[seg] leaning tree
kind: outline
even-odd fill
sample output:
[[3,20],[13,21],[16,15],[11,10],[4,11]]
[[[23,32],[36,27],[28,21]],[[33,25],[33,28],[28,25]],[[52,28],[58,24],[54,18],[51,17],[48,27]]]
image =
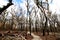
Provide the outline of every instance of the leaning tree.
[[4,8],[0,8],[0,14],[2,14],[2,12],[12,5],[13,5],[12,0],[7,0],[10,2],[5,6],[2,7]]

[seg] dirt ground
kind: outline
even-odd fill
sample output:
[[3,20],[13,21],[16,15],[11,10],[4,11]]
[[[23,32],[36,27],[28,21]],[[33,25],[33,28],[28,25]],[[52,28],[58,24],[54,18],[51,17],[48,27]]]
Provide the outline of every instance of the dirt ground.
[[[8,34],[14,34],[23,35],[21,36],[25,37],[26,40],[60,40],[60,36],[59,37],[56,35],[53,34],[55,33],[50,33],[50,35],[47,35],[47,32],[45,36],[43,36],[41,32],[32,32],[30,36],[30,34],[27,34],[27,36],[25,31],[20,32],[22,31],[0,31],[0,34],[2,34],[2,33],[8,35],[6,34],[10,35]],[[60,33],[58,34],[60,35]],[[0,35],[0,36],[1,36],[2,35]]]
[[[34,34],[40,36],[41,39],[44,40],[60,40],[60,33],[54,34],[55,33],[50,33],[50,35],[46,35],[48,34],[46,32],[45,36],[42,36],[42,33],[38,32],[36,33],[35,31]],[[59,34],[59,35],[58,36],[58,34]]]

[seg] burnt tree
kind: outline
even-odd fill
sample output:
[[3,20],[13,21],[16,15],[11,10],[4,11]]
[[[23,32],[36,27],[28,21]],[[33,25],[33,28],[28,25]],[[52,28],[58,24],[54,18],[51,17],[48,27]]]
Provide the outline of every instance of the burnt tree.
[[9,0],[9,3],[7,5],[2,8],[0,8],[0,14],[2,14],[2,12],[12,5],[13,5],[12,0]]
[[[45,36],[45,32],[46,30],[49,36],[49,30],[45,29],[47,28],[47,21],[48,19],[45,13],[45,10],[43,9],[45,9],[42,4],[43,3],[42,0],[41,1],[40,3],[39,0],[36,0],[36,4],[37,6],[41,11],[44,15],[46,20],[45,23],[45,25],[43,29],[43,36]],[[49,10],[49,7],[48,0],[47,1],[47,10]]]

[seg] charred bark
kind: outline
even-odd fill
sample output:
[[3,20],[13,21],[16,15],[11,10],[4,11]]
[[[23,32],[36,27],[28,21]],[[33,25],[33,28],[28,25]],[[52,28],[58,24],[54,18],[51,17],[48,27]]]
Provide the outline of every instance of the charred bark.
[[9,0],[9,3],[7,5],[2,8],[0,8],[0,14],[2,14],[2,12],[12,5],[13,5],[12,0]]

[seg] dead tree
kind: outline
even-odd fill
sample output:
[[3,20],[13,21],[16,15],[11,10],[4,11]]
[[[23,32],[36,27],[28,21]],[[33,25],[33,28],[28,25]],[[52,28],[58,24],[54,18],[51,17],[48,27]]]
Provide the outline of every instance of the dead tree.
[[[41,1],[40,3],[39,0],[36,0],[36,4],[37,6],[41,11],[44,15],[46,20],[45,23],[45,25],[43,29],[43,37],[45,35],[45,31],[47,27],[47,21],[48,19],[45,13],[45,10],[43,9],[45,9],[42,5],[43,1],[42,3],[42,0]],[[47,2],[47,10],[49,10],[48,4]],[[47,30],[48,35],[49,35],[49,31]],[[48,0],[46,1],[48,2]]]
[[9,0],[9,3],[7,5],[2,8],[0,8],[0,14],[2,14],[2,12],[12,5],[13,5],[12,0]]

